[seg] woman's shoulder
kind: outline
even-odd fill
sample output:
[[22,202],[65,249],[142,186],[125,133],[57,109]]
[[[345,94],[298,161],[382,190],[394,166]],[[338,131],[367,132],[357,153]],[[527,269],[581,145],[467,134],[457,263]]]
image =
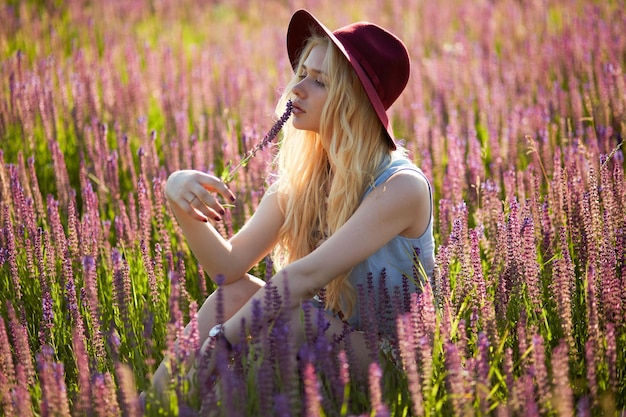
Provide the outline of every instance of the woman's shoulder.
[[286,201],[286,196],[285,191],[281,189],[281,184],[279,179],[274,179],[268,186],[265,191],[263,195],[263,200],[272,200],[274,205],[276,203],[282,214],[284,214]]
[[387,185],[391,183],[395,184],[394,189],[408,197],[412,195],[419,198],[428,197],[430,193],[430,184],[427,178],[419,168],[413,165],[413,169],[406,169],[397,170],[384,181],[381,185],[385,184]]
[[378,186],[389,183],[390,180],[400,183],[400,190],[416,193],[422,195],[429,192],[430,188],[430,183],[428,179],[421,169],[416,165],[406,156],[395,156],[386,162],[379,172],[374,182],[368,191],[368,193]]

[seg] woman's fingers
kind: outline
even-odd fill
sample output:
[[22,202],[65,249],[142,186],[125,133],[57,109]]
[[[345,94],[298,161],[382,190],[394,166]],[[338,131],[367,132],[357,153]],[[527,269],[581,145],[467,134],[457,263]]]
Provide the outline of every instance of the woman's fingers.
[[204,206],[194,194],[189,198],[184,200],[184,202],[177,202],[178,206],[182,208],[188,215],[197,220],[204,222],[208,222],[208,216],[203,212],[206,211],[206,206]]
[[216,192],[220,194],[223,198],[230,202],[235,202],[236,198],[232,191],[228,187],[225,183],[218,178],[209,174],[205,174],[200,177],[200,182],[204,188],[208,191]]
[[199,186],[193,189],[194,196],[190,202],[191,207],[202,213],[207,218],[211,218],[217,221],[220,221],[225,212],[223,207],[211,193],[201,186]]
[[193,218],[200,221],[207,222],[209,218],[219,222],[225,213],[224,208],[215,196],[216,192],[229,202],[235,202],[235,197],[232,191],[218,178],[214,176],[200,171],[190,170],[182,170],[172,173],[168,179],[166,186],[166,194],[168,198],[182,209],[186,213]]

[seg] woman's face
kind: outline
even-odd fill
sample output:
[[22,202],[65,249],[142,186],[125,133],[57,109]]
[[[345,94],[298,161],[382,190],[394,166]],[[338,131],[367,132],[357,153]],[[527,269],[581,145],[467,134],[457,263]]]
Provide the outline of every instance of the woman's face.
[[322,71],[327,48],[325,45],[317,45],[311,51],[297,75],[300,81],[291,89],[296,98],[293,102],[293,110],[292,114],[294,128],[313,131],[319,133],[322,110],[326,102],[328,95],[326,86],[328,81],[327,75]]

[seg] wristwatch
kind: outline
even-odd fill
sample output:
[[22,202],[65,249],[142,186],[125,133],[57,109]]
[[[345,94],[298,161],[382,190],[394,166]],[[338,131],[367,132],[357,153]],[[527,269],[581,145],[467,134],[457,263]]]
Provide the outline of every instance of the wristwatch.
[[224,325],[220,323],[211,328],[209,332],[209,337],[215,339],[216,343],[220,341],[218,340],[223,340],[224,344],[229,352],[232,348],[231,344],[226,337],[224,331]]

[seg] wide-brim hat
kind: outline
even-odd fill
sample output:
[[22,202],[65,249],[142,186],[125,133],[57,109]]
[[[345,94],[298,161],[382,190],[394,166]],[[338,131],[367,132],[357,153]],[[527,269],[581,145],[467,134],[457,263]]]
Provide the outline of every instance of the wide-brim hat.
[[408,82],[410,71],[410,58],[405,44],[396,36],[378,25],[368,22],[356,22],[332,31],[325,26],[306,10],[302,9],[297,11],[292,15],[287,32],[287,49],[292,68],[296,70],[301,52],[307,41],[314,34],[326,36],[333,42],[346,58],[356,73],[379,119],[387,132],[387,140],[392,149],[396,149],[391,123],[388,116],[387,111],[400,95]]

